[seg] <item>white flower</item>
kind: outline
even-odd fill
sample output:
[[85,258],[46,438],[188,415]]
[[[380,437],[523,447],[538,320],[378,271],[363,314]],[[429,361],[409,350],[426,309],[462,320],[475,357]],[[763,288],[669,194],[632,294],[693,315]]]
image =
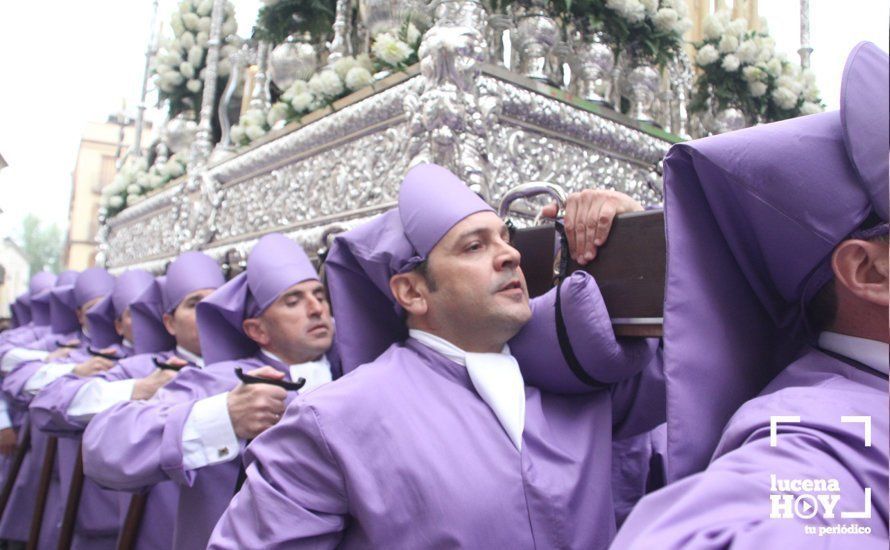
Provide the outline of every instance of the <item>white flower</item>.
[[373,72],[374,68],[374,64],[369,54],[361,54],[355,57],[358,64],[366,69],[370,72]]
[[796,63],[784,62],[783,65],[783,75],[794,77],[796,78],[800,73],[800,67]]
[[303,92],[300,92],[294,95],[290,100],[291,105],[297,113],[302,113],[308,111],[313,103],[314,99],[313,95],[308,90]]
[[155,189],[159,187],[164,183],[164,179],[159,175],[149,175],[148,182],[150,188]]
[[749,91],[753,97],[759,97],[765,94],[768,88],[766,83],[758,81],[749,82],[748,87]]
[[184,14],[189,13],[192,9],[192,2],[189,0],[181,0],[181,1],[178,6],[180,13]]
[[203,59],[204,49],[196,45],[189,49],[187,57],[187,61],[194,67],[198,67]]
[[665,8],[657,11],[652,17],[653,23],[657,29],[664,31],[672,31],[679,19],[679,14],[673,8]]
[[805,101],[802,105],[800,109],[801,115],[807,115],[814,114],[822,112],[822,107],[818,104],[813,102]]
[[190,62],[184,62],[179,65],[179,72],[186,78],[192,78],[195,74],[195,68]]
[[128,186],[126,190],[129,196],[130,195],[138,194],[142,191],[141,190],[140,186],[136,184],[132,184]]
[[409,45],[416,45],[421,38],[421,34],[419,30],[413,23],[409,23],[406,32],[406,39]]
[[346,76],[345,81],[346,87],[352,90],[357,90],[372,83],[373,77],[369,71],[363,67],[356,66],[352,68]]
[[286,119],[289,113],[288,104],[281,102],[277,102],[271,106],[267,115],[266,121],[269,126],[274,126],[278,122]]
[[372,51],[375,56],[383,62],[391,66],[395,66],[404,61],[411,55],[412,49],[406,43],[399,40],[389,33],[380,33],[375,38],[372,47]]
[[207,16],[211,14],[213,5],[213,0],[202,0],[198,5],[196,11],[201,16]]
[[230,130],[230,138],[234,144],[243,144],[246,136],[242,127],[238,125],[233,125]]
[[161,64],[159,64],[155,66],[154,70],[155,74],[159,75],[168,72],[172,70],[172,66]]
[[709,15],[705,20],[703,26],[703,32],[706,39],[718,39],[723,35],[725,31],[724,27],[719,18],[714,15]]
[[333,69],[341,79],[345,79],[347,74],[352,68],[357,66],[358,64],[357,60],[351,56],[344,56],[333,63]]
[[739,59],[733,54],[729,54],[724,57],[722,64],[722,68],[728,72],[733,72],[739,69],[740,63]]
[[179,72],[175,71],[170,71],[160,75],[160,85],[162,86],[175,87],[181,85],[185,80],[183,76]]
[[786,88],[792,92],[796,95],[800,95],[803,90],[803,86],[796,76],[788,75],[783,75],[778,78],[776,82],[776,86]]
[[306,92],[309,90],[307,82],[299,79],[294,81],[289,88],[282,93],[282,99],[290,102],[295,95]]
[[659,2],[658,0],[639,0],[643,6],[647,14],[654,14],[658,10]]
[[820,102],[820,96],[818,88],[815,86],[811,87],[807,87],[804,91],[803,96],[806,101],[813,102]]
[[330,98],[339,95],[344,91],[343,82],[334,70],[326,69],[314,74],[308,83],[311,90],[318,95]]
[[645,18],[646,12],[644,5],[638,0],[606,0],[606,7],[615,11],[630,22],[634,23],[642,21]]
[[779,86],[771,94],[772,98],[781,109],[790,110],[796,106],[798,98],[797,94],[787,88]]
[[754,40],[759,48],[759,51],[757,59],[758,62],[768,62],[773,57],[775,48],[775,42],[773,38],[766,36],[755,36]]
[[189,12],[182,15],[182,20],[184,25],[187,30],[194,31],[199,30],[199,26],[200,18],[197,14]]
[[174,13],[170,20],[170,24],[175,36],[178,36],[184,32],[185,28],[181,19],[178,13]]
[[745,40],[739,46],[736,52],[737,57],[738,57],[742,63],[752,64],[756,62],[760,53],[757,44],[752,40]]
[[207,44],[209,40],[209,32],[201,31],[195,34],[195,44],[199,47],[206,48]]
[[696,60],[697,64],[701,66],[706,66],[713,63],[719,59],[719,54],[716,48],[712,44],[707,44],[697,51]]
[[738,37],[744,34],[748,29],[748,23],[746,19],[742,18],[738,18],[730,22],[726,27],[726,32],[734,36]]
[[774,57],[766,63],[767,72],[772,76],[776,77],[782,74],[782,63],[781,59],[777,57]]
[[261,137],[267,133],[267,130],[261,126],[252,125],[245,128],[245,133],[251,141],[255,140]]
[[127,206],[131,206],[141,201],[143,197],[140,195],[128,195],[127,198],[126,202]]
[[718,48],[721,53],[734,53],[738,49],[739,45],[738,38],[732,35],[726,34],[721,39],[719,43]]
[[745,66],[742,71],[743,76],[747,82],[756,82],[762,80],[766,76],[764,72],[760,68],[753,66]]
[[227,19],[222,26],[222,36],[225,37],[236,33],[237,29],[237,22],[233,19]]
[[218,68],[218,76],[222,77],[226,77],[230,74],[231,70],[231,62],[227,59],[223,59],[219,61]]
[[211,17],[201,17],[197,25],[197,30],[210,33],[211,23]]
[[687,0],[662,0],[661,5],[664,7],[669,7],[675,9],[682,18],[688,15]]
[[202,81],[195,79],[191,79],[186,82],[186,87],[189,91],[193,93],[197,93],[201,91],[202,87]]
[[245,130],[249,127],[254,126],[262,126],[265,122],[265,116],[261,110],[257,109],[249,109],[241,117],[239,123]]
[[123,198],[120,196],[117,195],[110,197],[108,201],[108,205],[112,208],[119,208],[124,205],[123,204]]
[[195,36],[191,32],[185,31],[179,38],[179,47],[184,51],[188,51],[191,47],[195,46]]

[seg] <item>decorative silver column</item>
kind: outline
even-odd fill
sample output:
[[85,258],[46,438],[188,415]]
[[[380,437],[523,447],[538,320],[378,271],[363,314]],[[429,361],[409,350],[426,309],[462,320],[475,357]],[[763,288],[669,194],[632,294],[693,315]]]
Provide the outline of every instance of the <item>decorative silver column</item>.
[[243,76],[250,54],[249,46],[246,42],[242,47],[230,56],[231,71],[218,108],[218,116],[221,132],[221,138],[213,152],[211,159],[215,162],[235,155],[236,147],[231,140],[231,122],[229,118],[229,106],[243,80]]
[[810,44],[810,19],[809,0],[800,0],[800,41],[801,45],[798,51],[801,59],[801,67],[805,69],[809,68],[811,63],[811,56],[813,49]]
[[348,0],[337,0],[336,6],[335,19],[333,24],[334,36],[332,40],[326,44],[329,53],[327,59],[330,64],[347,55],[351,55],[351,48],[349,23],[351,20],[352,1]]
[[268,61],[270,50],[270,46],[267,42],[259,41],[257,48],[257,65],[258,69],[255,75],[249,105],[250,109],[257,109],[267,113],[271,103],[271,94],[269,90],[268,71]]
[[158,35],[156,25],[159,0],[153,0],[149,39],[145,54],[145,60],[142,83],[139,102],[137,108],[137,113],[134,136],[134,142],[132,148],[134,157],[142,157],[142,137],[146,107],[145,103],[151,67],[151,62],[158,49]]
[[225,0],[214,0],[211,16],[211,24],[204,78],[202,100],[197,135],[190,152],[188,173],[193,173],[195,168],[203,166],[208,159],[212,150],[212,118],[214,114],[214,104],[218,74],[219,57],[222,38],[222,26],[225,15]]

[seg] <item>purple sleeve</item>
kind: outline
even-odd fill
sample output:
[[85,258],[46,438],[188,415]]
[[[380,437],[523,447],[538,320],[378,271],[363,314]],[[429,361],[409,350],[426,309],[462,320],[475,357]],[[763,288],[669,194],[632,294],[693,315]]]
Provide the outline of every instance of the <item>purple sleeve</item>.
[[666,421],[666,388],[662,350],[655,339],[645,340],[655,350],[650,360],[640,373],[630,379],[612,386],[613,433],[616,440],[637,435],[650,430]]
[[3,378],[2,387],[3,392],[10,404],[14,403],[18,406],[23,407],[27,407],[34,396],[29,395],[24,392],[24,388],[28,380],[47,363],[38,360],[21,362],[9,373]]
[[283,549],[287,548],[316,549],[336,548],[340,542],[347,523],[348,505],[345,483],[323,433],[322,423],[314,409],[297,404],[289,408],[284,418],[275,426],[256,439],[246,450],[247,478],[241,490],[234,498],[216,526],[207,547],[215,550],[249,548]]
[[[761,549],[767,546],[774,548],[809,548],[844,547],[855,539],[855,548],[887,548],[887,528],[879,514],[873,512],[871,519],[843,520],[840,513],[860,511],[864,508],[867,482],[861,474],[871,467],[887,469],[885,460],[870,465],[845,463],[850,460],[861,460],[861,440],[857,446],[806,425],[789,425],[778,433],[777,447],[770,447],[768,425],[755,430],[744,445],[715,460],[705,471],[683,479],[643,498],[630,515],[613,542],[613,547],[627,549],[691,549],[730,548]],[[791,512],[788,517],[769,517],[774,513],[771,495],[803,496],[801,491],[773,491],[771,475],[780,480],[837,480],[839,492],[814,494],[839,497],[831,518],[823,515],[824,507],[810,519],[802,519]],[[820,529],[853,522],[868,527],[875,539],[862,535],[818,535]],[[872,494],[872,511],[881,499]],[[815,535],[805,533],[807,527],[817,530]],[[776,513],[784,516],[780,508]]]
[[128,372],[119,364],[107,371],[87,378],[80,377],[72,373],[62,377],[45,387],[31,402],[29,409],[32,425],[46,432],[54,435],[77,434],[83,431],[84,425],[69,418],[67,413],[72,401],[83,386],[94,379],[102,379],[109,382],[130,379]]
[[[145,488],[169,479],[162,465],[162,458],[172,451],[164,448],[172,436],[164,436],[169,424],[172,431],[178,426],[181,440],[181,428],[187,416],[193,401],[207,396],[205,388],[208,384],[201,383],[207,376],[199,369],[185,369],[152,399],[147,401],[130,401],[118,404],[95,416],[84,431],[83,440],[84,470],[86,475],[104,486],[118,490],[133,490]],[[186,479],[176,479],[186,484]],[[187,409],[179,405],[188,405]]]

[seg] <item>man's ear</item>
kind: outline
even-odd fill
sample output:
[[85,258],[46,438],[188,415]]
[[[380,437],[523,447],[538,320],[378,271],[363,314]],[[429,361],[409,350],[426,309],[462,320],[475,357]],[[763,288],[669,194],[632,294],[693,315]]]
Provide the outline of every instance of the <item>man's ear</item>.
[[173,320],[173,315],[168,313],[164,313],[162,318],[164,326],[168,333],[172,336],[176,337],[175,326]]
[[888,269],[890,269],[890,260],[888,260],[888,246],[886,242],[849,239],[837,246],[832,257],[832,268],[837,282],[859,299],[884,307],[890,306],[890,286],[888,286]]
[[242,323],[243,330],[248,337],[254,341],[261,347],[268,347],[270,342],[270,338],[261,320],[257,318],[246,318]]
[[394,275],[389,282],[391,291],[398,304],[408,313],[415,316],[422,316],[426,314],[428,309],[428,304],[426,300],[426,296],[429,292],[424,281],[422,276],[414,272],[408,272],[406,273]]

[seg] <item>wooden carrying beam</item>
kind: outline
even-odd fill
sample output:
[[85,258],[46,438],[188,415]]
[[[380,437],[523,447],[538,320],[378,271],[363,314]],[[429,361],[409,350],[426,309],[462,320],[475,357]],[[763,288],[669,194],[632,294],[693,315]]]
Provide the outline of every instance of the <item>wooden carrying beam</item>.
[[516,230],[512,242],[522,255],[521,266],[526,277],[531,297],[539,296],[549,290],[560,278],[579,270],[587,271],[596,279],[617,336],[632,337],[661,337],[663,333],[663,316],[666,269],[666,247],[663,209],[618,215],[615,219],[607,241],[598,251],[596,259],[584,267],[570,259],[564,245],[558,247],[559,237],[554,224]]
[[71,483],[65,508],[60,531],[58,546],[58,550],[69,550],[73,541],[74,531],[81,498],[84,481],[84,476],[82,450],[82,443],[78,449],[78,453],[71,479]]
[[51,485],[56,456],[57,446],[57,438],[53,437],[49,437],[46,444],[44,457],[44,461],[42,466],[38,488],[37,497],[34,510],[29,537],[26,547],[27,550],[37,550],[45,511]]

